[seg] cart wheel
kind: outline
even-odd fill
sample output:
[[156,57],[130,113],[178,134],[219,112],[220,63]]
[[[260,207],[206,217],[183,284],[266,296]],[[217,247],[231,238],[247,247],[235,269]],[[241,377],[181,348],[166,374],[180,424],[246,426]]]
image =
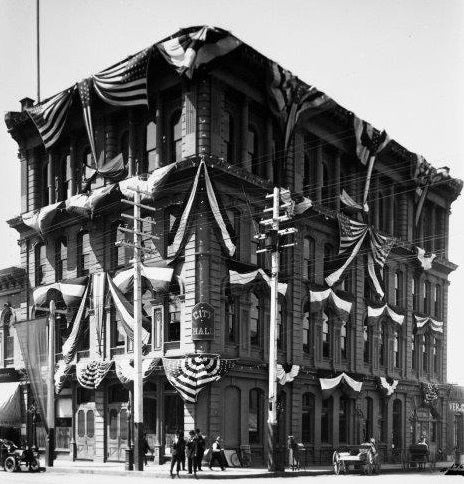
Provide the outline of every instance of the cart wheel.
[[6,458],[4,462],[4,470],[7,472],[14,472],[16,469],[16,461],[14,457],[10,456]]
[[341,465],[339,455],[337,451],[334,451],[332,461],[335,475],[339,475],[341,469]]

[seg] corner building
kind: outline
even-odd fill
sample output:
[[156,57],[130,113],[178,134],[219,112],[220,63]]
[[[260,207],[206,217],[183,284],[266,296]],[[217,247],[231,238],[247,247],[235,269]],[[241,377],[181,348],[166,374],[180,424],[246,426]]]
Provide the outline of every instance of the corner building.
[[[269,254],[256,254],[260,218],[264,218],[265,195],[272,192],[275,165],[281,170],[280,186],[289,188],[296,202],[308,197],[313,205],[292,220],[297,245],[282,252],[280,278],[289,286],[279,297],[278,363],[300,365],[295,380],[279,387],[279,439],[284,444],[289,434],[304,443],[310,463],[329,463],[334,448],[374,436],[386,460],[395,460],[395,453],[426,433],[432,451],[450,452],[446,385],[448,276],[457,267],[448,258],[448,223],[451,204],[459,194],[463,183],[448,176],[428,187],[417,225],[418,198],[417,157],[393,140],[376,156],[368,197],[370,226],[396,239],[383,271],[386,298],[382,301],[372,290],[366,275],[366,252],[361,250],[347,269],[345,280],[332,288],[336,296],[351,304],[348,316],[334,304],[311,304],[311,293],[326,290],[327,265],[337,257],[339,244],[338,214],[345,210],[340,198],[343,190],[355,200],[362,200],[367,168],[358,159],[352,113],[335,103],[324,109],[301,113],[288,146],[269,104],[267,84],[269,60],[242,42],[235,49],[194,70],[192,78],[178,72],[161,56],[148,67],[149,110],[146,106],[113,107],[94,94],[91,101],[96,160],[113,160],[121,154],[128,178],[143,178],[175,162],[165,184],[145,203],[157,209],[145,213],[144,231],[159,238],[146,241],[145,265],[168,261],[175,270],[168,291],[160,292],[143,286],[143,313],[150,321],[149,349],[160,358],[208,352],[236,362],[231,372],[199,393],[197,404],[186,403],[166,378],[161,362],[144,384],[144,426],[157,463],[163,460],[175,430],[201,428],[210,439],[221,434],[227,449],[249,444],[253,462],[265,461],[269,339],[269,286],[262,277],[244,285],[240,277],[232,285],[230,269],[242,274],[271,267]],[[117,229],[133,211],[115,195],[93,207],[92,216],[69,214],[61,207],[41,234],[26,223],[27,215],[80,195],[96,193],[116,182],[100,174],[92,177],[95,162],[78,99],[72,103],[60,138],[47,151],[27,111],[34,103],[26,97],[21,112],[6,113],[6,127],[18,144],[21,175],[21,214],[8,222],[19,233],[22,267],[28,275],[29,292],[16,316],[21,320],[33,317],[33,290],[40,286],[104,272],[113,275],[131,267],[132,248],[113,245],[118,240],[131,241],[130,236]],[[128,389],[111,369],[96,390],[83,389],[72,370],[56,401],[58,449],[65,457],[98,461],[123,460],[128,440]],[[102,328],[90,300],[75,361],[123,359],[134,350],[112,301],[106,298]],[[173,242],[200,162],[205,161],[224,219],[236,250],[232,257],[227,253],[203,184],[199,186],[179,256],[173,252]],[[214,309],[214,339],[206,341],[192,341],[192,309],[197,302],[208,302]],[[329,396],[321,391],[321,379],[336,377],[344,372],[363,386],[355,395],[342,383]],[[57,362],[64,342],[69,336],[77,307],[57,319]],[[418,257],[417,247],[435,255],[431,268],[424,270]],[[426,383],[438,391],[433,411],[425,403]],[[368,307],[380,308],[387,307],[378,317],[368,317]],[[379,377],[388,385],[397,384],[388,397]]]

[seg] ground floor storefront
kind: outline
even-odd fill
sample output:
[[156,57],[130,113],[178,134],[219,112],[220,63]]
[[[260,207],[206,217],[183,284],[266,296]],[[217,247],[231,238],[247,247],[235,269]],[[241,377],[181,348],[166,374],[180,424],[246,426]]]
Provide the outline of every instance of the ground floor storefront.
[[[449,391],[443,386],[432,403],[424,398],[424,389],[421,385],[400,381],[390,393],[374,378],[364,378],[360,392],[354,392],[345,385],[336,386],[329,392],[321,391],[320,380],[316,374],[301,374],[294,382],[279,386],[278,403],[278,439],[281,449],[285,452],[288,436],[292,434],[301,447],[307,464],[324,465],[331,461],[333,450],[345,445],[356,445],[374,437],[384,462],[399,462],[403,451],[425,435],[430,451],[437,460],[444,460],[453,454],[451,434],[462,419],[462,412],[449,413]],[[207,387],[200,393],[196,404],[186,403],[168,381],[162,371],[154,372],[144,384],[144,429],[150,449],[148,457],[156,463],[161,463],[170,457],[170,444],[176,432],[200,428],[209,445],[219,434],[223,440],[225,449],[231,451],[242,448],[251,453],[253,465],[264,464],[267,447],[267,375],[264,369],[244,367],[231,372],[219,381]],[[122,385],[116,377],[110,375],[94,390],[83,388],[75,381],[69,382],[56,399],[56,447],[60,457],[75,460],[88,460],[96,462],[122,462],[131,439],[131,411],[132,407],[130,386]],[[44,441],[44,433],[36,431],[39,447]]]

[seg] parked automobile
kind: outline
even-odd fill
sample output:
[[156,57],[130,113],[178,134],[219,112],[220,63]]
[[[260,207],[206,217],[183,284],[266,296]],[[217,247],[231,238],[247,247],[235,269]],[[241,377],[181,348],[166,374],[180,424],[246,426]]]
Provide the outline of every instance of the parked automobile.
[[37,472],[39,469],[39,462],[38,453],[28,446],[18,447],[14,442],[4,439],[0,439],[0,466],[2,466],[5,471],[12,472],[22,470],[23,466],[32,472]]

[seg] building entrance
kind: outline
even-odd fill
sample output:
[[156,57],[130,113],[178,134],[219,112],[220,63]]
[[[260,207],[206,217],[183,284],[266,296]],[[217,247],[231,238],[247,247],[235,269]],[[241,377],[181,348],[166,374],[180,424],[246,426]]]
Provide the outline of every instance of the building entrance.
[[92,402],[79,404],[76,414],[76,449],[77,453],[76,457],[79,459],[93,460],[95,452],[95,420],[94,403]]
[[124,461],[124,453],[129,444],[129,424],[128,419],[129,415],[128,410],[129,394],[128,390],[118,384],[108,388],[107,425],[108,450],[107,455],[107,461]]

